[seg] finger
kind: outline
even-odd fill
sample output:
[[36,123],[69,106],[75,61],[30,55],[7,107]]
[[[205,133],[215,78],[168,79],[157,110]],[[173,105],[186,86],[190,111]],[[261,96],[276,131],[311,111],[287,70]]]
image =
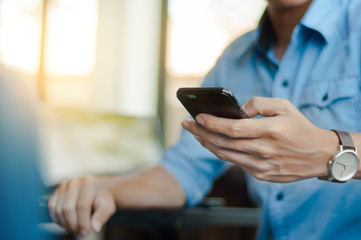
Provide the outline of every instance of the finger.
[[115,202],[110,193],[106,192],[101,193],[103,194],[98,194],[94,202],[94,212],[92,217],[91,226],[93,230],[95,233],[99,233],[104,225],[107,221],[114,213],[116,210]]
[[287,100],[278,98],[253,97],[252,97],[251,100],[244,105],[244,108],[249,117],[253,117],[258,115],[271,117],[274,116],[282,114],[293,105]]
[[245,167],[249,169],[254,169],[252,170],[258,172],[260,171],[264,171],[269,165],[265,160],[256,155],[253,155],[245,152],[219,147],[215,145],[208,141],[203,140],[197,137],[200,142],[203,146],[209,150],[214,154],[221,160],[233,163],[238,165],[242,167]]
[[65,228],[69,231],[70,229],[66,220],[64,210],[64,202],[67,192],[67,183],[62,183],[64,184],[61,184],[58,190],[58,198],[57,205],[55,211],[56,217],[58,220],[58,222],[56,222]]
[[256,155],[250,154],[243,152],[219,147],[215,145],[208,141],[202,140],[200,137],[196,136],[195,137],[202,145],[208,149],[214,154],[221,160],[225,161],[230,162],[242,168],[250,174],[256,178],[263,181],[278,182],[286,182],[302,180],[299,176],[291,175],[280,175],[278,168],[274,168],[270,162],[263,158]]
[[92,183],[86,183],[82,188],[79,193],[79,195],[76,206],[77,212],[78,225],[80,232],[82,236],[86,236],[89,234],[91,225],[91,212],[95,193],[94,188],[91,184]]
[[266,142],[262,139],[253,139],[246,138],[238,139],[228,137],[224,135],[219,134],[217,135],[211,132],[208,134],[204,134],[204,136],[195,136],[198,141],[207,141],[220,148],[224,148],[241,152],[256,156],[260,158],[266,159],[272,157],[272,153],[271,149],[270,144]]
[[187,119],[182,122],[182,126],[191,133],[195,136],[197,136],[202,138],[207,139],[216,145],[221,146],[225,146],[227,141],[228,141],[229,137],[219,133],[211,131],[205,128],[198,124],[194,121]]
[[[272,132],[273,119],[269,118],[253,119],[233,119],[221,118],[207,114],[200,114],[196,116],[197,122],[207,129],[211,131],[219,133],[227,136],[233,138],[258,138],[266,136],[269,136]],[[193,128],[195,132],[199,129],[194,121],[188,120],[184,120],[185,123],[187,121],[189,128]],[[197,134],[192,132],[193,134]]]
[[78,219],[77,218],[76,206],[79,195],[80,187],[79,180],[77,179],[73,179],[68,185],[67,193],[64,199],[64,217],[66,221],[68,226],[72,232],[76,232],[79,231]]
[[50,199],[48,203],[49,214],[53,222],[58,223],[59,220],[57,219],[55,211],[58,201],[58,188],[53,194]]
[[[210,131],[196,123],[193,120],[188,127],[190,132],[196,137],[198,141],[206,141],[211,143],[216,146],[221,148],[225,148],[242,152],[250,154],[265,159],[270,158],[274,156],[275,152],[274,148],[267,138],[261,138],[259,135],[259,138],[237,138],[229,137],[225,135]],[[272,129],[267,128],[262,134],[271,136],[273,132],[272,133]]]

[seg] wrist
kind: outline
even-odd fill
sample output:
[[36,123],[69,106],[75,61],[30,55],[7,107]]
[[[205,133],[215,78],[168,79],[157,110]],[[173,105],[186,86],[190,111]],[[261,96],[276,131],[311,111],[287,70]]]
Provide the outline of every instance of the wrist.
[[130,178],[130,176],[126,175],[116,175],[112,176],[104,176],[99,178],[100,183],[102,188],[110,192],[113,197],[114,199],[117,191],[119,191],[120,186]]
[[322,177],[329,176],[329,167],[328,169],[329,162],[332,156],[338,149],[340,144],[339,145],[339,140],[336,133],[332,131],[328,130],[322,130],[323,132],[322,134],[323,136],[321,140],[322,145],[321,148],[321,163],[319,175],[316,177]]

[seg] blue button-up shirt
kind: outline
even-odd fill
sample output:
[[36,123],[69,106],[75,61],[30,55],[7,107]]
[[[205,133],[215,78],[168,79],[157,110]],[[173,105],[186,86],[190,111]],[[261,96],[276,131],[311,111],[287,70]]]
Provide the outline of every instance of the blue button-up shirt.
[[[289,45],[282,59],[279,60],[275,57],[270,36],[269,21],[266,14],[257,29],[236,40],[228,47],[204,80],[203,86],[220,86],[231,90],[242,105],[253,96],[277,97],[290,100],[314,125],[326,129],[338,129],[350,132],[361,132],[361,83],[360,79],[361,61],[361,0],[314,0],[300,22],[293,31]],[[273,183],[260,181],[251,176],[247,176],[250,195],[263,208],[258,239],[361,239],[361,180],[353,180],[340,184],[310,179],[292,183]],[[229,164],[221,161],[203,147],[188,132],[183,131],[179,142],[166,152],[161,164],[176,178],[184,190],[188,205],[196,205],[211,188],[214,180],[228,168]]]

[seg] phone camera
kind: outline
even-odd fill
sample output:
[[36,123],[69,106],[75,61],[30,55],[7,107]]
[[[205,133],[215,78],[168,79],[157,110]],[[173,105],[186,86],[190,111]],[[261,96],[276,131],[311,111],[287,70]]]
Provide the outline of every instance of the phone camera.
[[192,94],[188,94],[184,95],[186,98],[191,99],[195,99],[198,97],[196,95]]

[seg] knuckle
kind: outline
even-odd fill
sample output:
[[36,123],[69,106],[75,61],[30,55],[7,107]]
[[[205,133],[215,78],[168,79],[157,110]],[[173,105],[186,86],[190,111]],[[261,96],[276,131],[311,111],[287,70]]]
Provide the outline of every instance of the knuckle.
[[293,105],[291,103],[288,99],[281,99],[283,104],[286,108],[288,108]]
[[207,119],[206,117],[204,120],[204,126],[207,128],[212,130],[216,128],[216,126],[214,122],[213,121],[209,121],[208,117]]
[[258,149],[259,151],[259,147],[258,143],[252,140],[248,140],[246,141],[237,141],[235,147],[239,150],[249,153],[257,153]]
[[225,138],[221,137],[217,137],[214,142],[216,143],[214,144],[221,147],[226,146],[227,142]]
[[107,204],[104,208],[105,210],[103,211],[109,214],[113,214],[116,210],[116,208],[114,204]]
[[264,174],[269,175],[270,171],[271,171],[271,167],[270,166],[267,162],[268,161],[261,161],[257,163],[257,171],[262,172]]
[[273,139],[281,139],[283,135],[284,130],[282,126],[279,124],[273,124],[273,125],[268,128],[267,127],[266,134],[266,135],[272,138]]
[[87,209],[89,207],[81,201],[76,204],[76,209],[79,211],[83,211]]
[[257,172],[255,175],[255,176],[258,180],[265,181],[270,181],[272,179],[272,175],[270,171],[271,170],[265,170],[261,172]]
[[76,208],[71,205],[67,204],[68,205],[64,205],[63,212],[69,214],[67,213],[72,213],[75,209]]
[[258,102],[259,97],[255,96],[252,96],[249,102],[253,104],[256,104],[254,103]]
[[255,107],[259,106],[261,98],[257,96],[253,96],[250,100],[250,104]]
[[203,139],[199,139],[201,140],[198,140],[201,145],[206,148],[208,147],[206,143]]
[[60,193],[65,191],[67,188],[67,186],[68,182],[64,182],[63,184],[62,182],[56,190],[56,193]]
[[55,209],[55,212],[56,216],[61,216],[63,213],[63,209],[60,207],[59,207]]
[[238,123],[236,122],[230,125],[228,130],[230,134],[230,137],[235,138],[239,137],[242,131],[242,129]]
[[216,153],[215,153],[218,158],[223,161],[227,161],[227,158],[225,154],[221,151],[216,151]]
[[197,135],[201,134],[200,127],[200,125],[199,124],[195,122],[191,122],[189,125],[190,130],[193,134]]
[[84,177],[84,181],[87,183],[92,182],[97,178],[93,177],[95,176],[89,175]]
[[286,113],[289,112],[292,107],[292,103],[289,100],[285,99],[279,99],[279,109],[282,113]]
[[210,150],[214,148],[214,145],[207,141],[204,140],[201,142],[204,147]]
[[77,185],[79,182],[80,181],[79,178],[74,178],[70,180],[68,184],[70,186],[68,187],[73,187]]
[[92,176],[86,176],[82,178],[81,183],[81,188],[92,188],[94,185],[96,181],[96,177]]
[[263,158],[267,159],[271,159],[275,157],[275,152],[272,148],[268,147],[262,147],[262,148],[259,153]]

